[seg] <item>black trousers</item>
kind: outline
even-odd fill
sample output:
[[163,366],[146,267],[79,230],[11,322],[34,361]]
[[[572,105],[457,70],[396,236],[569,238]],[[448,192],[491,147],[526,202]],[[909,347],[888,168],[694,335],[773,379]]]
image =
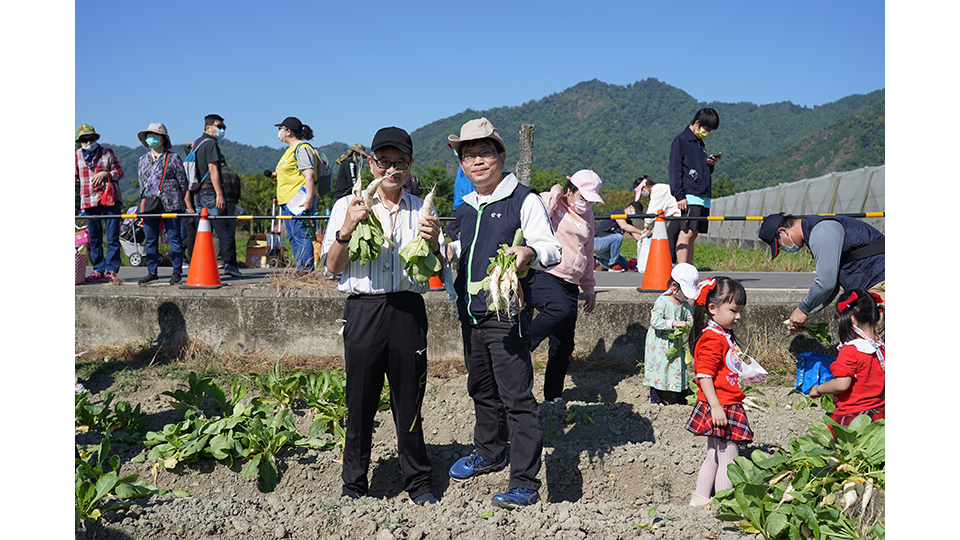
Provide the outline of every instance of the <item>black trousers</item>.
[[545,372],[543,393],[545,401],[550,401],[561,396],[570,359],[575,347],[575,330],[578,311],[579,286],[544,272],[531,270],[529,303],[539,312],[532,322],[531,333],[531,352],[537,348],[545,339],[549,339],[549,347],[548,361]]
[[348,411],[342,473],[342,495],[361,496],[368,492],[367,472],[369,468],[374,423],[385,375],[390,384],[390,402],[397,434],[399,459],[405,491],[413,498],[430,491],[431,464],[426,453],[420,412],[426,383],[427,361],[426,350],[427,318],[423,298],[419,294],[403,292],[383,295],[352,295],[345,301],[343,338],[346,375],[346,402]]
[[510,476],[509,489],[520,487],[538,491],[542,483],[537,477],[540,469],[543,444],[543,431],[539,416],[539,406],[532,392],[533,380],[529,338],[530,318],[529,310],[523,310],[513,321],[488,316],[475,325],[462,323],[465,363],[468,370],[468,392],[474,402],[476,420],[474,434],[474,441],[477,452],[485,460],[498,461],[505,455],[509,438],[510,446]]
[[[216,233],[219,243],[219,255],[217,259],[221,259],[226,266],[238,267],[236,255],[235,232],[235,220],[215,219],[210,221],[212,230]],[[226,208],[222,211],[216,210],[216,195],[213,188],[201,188],[194,196],[195,209],[199,215],[202,208],[207,208],[210,215],[230,216],[235,213],[236,203],[226,202]],[[186,246],[192,260],[192,257],[199,218],[191,220],[186,221],[187,233]]]

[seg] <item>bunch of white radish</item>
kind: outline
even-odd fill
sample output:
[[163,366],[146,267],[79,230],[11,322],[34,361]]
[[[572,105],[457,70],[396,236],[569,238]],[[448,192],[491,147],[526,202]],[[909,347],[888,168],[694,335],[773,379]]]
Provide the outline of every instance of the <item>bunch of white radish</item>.
[[[415,240],[409,242],[400,249],[399,256],[404,263],[407,274],[420,282],[426,282],[440,271],[442,267],[442,263],[432,251],[426,238],[418,234]],[[420,211],[420,218],[424,219],[432,215],[434,207],[433,203],[436,186],[424,198],[423,206]]]
[[488,275],[481,283],[481,287],[488,292],[487,297],[487,311],[496,311],[499,320],[501,311],[506,311],[509,318],[512,307],[515,303],[519,312],[523,307],[522,291],[518,280],[526,275],[528,267],[518,274],[515,254],[506,255],[506,250],[520,245],[523,239],[522,229],[517,229],[512,246],[501,244],[496,256],[490,259],[491,263],[487,270]]
[[[350,238],[348,246],[349,257],[351,261],[358,262],[362,265],[379,258],[381,249],[384,243],[393,248],[397,246],[385,236],[382,226],[375,213],[371,212],[368,216],[358,223]],[[374,179],[364,191],[362,187],[362,180],[359,176],[353,188],[353,196],[362,198],[366,207],[373,208],[373,198],[383,178]]]

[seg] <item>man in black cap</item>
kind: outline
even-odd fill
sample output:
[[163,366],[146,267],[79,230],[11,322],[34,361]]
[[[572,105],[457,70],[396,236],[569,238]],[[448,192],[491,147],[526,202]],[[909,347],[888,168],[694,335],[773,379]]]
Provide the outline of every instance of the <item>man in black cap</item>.
[[[434,254],[442,260],[441,246],[443,241],[439,220],[435,211],[425,219],[419,218],[423,200],[403,190],[413,161],[412,141],[406,131],[394,126],[377,131],[367,160],[374,178],[383,178],[371,206],[365,206],[362,197],[339,198],[332,209],[322,249],[326,267],[333,274],[340,274],[338,291],[351,295],[345,301],[343,334],[348,415],[342,469],[342,496],[354,498],[366,495],[368,489],[367,472],[370,463],[373,427],[385,374],[389,382],[391,406],[396,427],[399,459],[404,486],[413,504],[437,503],[431,491],[430,476],[432,465],[426,454],[420,411],[426,383],[427,318],[422,294],[429,290],[429,286],[406,274],[398,252],[403,246],[419,237],[425,238]],[[378,259],[363,263],[350,260],[348,245],[357,225],[371,214],[377,217],[396,249],[381,249]]]
[[814,282],[809,292],[790,317],[790,327],[793,332],[802,331],[808,316],[830,304],[840,290],[864,289],[884,297],[885,275],[884,235],[873,227],[857,219],[843,216],[817,216],[797,217],[787,214],[779,213],[765,217],[758,231],[758,237],[770,246],[773,260],[780,251],[797,252],[804,245],[809,246],[815,262],[815,275]]

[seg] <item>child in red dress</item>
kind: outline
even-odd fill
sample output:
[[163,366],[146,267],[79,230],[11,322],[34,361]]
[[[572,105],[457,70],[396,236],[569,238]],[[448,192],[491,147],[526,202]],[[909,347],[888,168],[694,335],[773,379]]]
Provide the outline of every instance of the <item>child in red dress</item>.
[[696,404],[685,428],[693,433],[707,436],[707,454],[698,475],[696,489],[692,494],[690,506],[698,506],[709,502],[712,494],[734,486],[727,474],[727,467],[740,454],[736,443],[753,441],[753,433],[749,425],[742,402],[745,396],[739,385],[739,375],[741,368],[741,352],[733,333],[733,327],[740,322],[740,314],[746,303],[746,293],[741,283],[726,277],[715,277],[700,282],[700,290],[694,306],[693,323],[689,339],[689,348],[693,351],[696,382],[699,387]]
[[885,419],[885,345],[876,335],[876,328],[881,316],[882,300],[878,295],[857,289],[839,296],[835,311],[839,326],[839,334],[842,342],[837,359],[831,364],[832,380],[810,388],[809,397],[814,398],[833,393],[836,407],[830,416],[840,425],[847,426],[857,416],[866,414],[873,420]]

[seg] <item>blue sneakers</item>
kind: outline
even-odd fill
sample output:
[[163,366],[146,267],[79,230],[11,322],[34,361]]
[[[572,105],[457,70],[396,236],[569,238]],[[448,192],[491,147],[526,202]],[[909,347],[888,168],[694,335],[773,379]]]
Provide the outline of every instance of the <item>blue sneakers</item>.
[[518,487],[510,489],[506,492],[495,495],[492,500],[493,505],[501,508],[510,509],[531,505],[539,501],[539,495],[537,491],[533,491],[522,487]]
[[470,455],[459,459],[449,468],[449,474],[453,479],[463,481],[478,475],[500,471],[506,467],[507,460],[505,455],[499,462],[494,463],[485,460],[474,450]]

